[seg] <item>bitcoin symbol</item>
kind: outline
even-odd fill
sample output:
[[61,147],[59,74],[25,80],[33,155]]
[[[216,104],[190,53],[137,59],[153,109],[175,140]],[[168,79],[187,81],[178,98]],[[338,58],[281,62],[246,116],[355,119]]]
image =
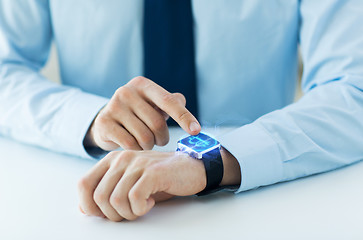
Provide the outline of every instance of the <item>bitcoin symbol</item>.
[[190,137],[189,142],[191,144],[196,146],[197,147],[207,147],[209,145],[209,141],[208,140],[204,140],[202,139],[198,136],[192,136],[194,137]]

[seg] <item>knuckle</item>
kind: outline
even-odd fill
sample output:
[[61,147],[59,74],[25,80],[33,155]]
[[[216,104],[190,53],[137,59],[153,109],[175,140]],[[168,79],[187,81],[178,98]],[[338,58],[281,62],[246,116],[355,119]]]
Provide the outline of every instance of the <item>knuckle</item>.
[[106,114],[102,113],[98,115],[97,120],[96,118],[97,124],[98,124],[102,126],[107,126],[109,120],[108,119],[106,116]]
[[133,158],[135,157],[135,153],[134,151],[126,150],[125,150],[120,152],[118,157],[117,162],[121,163],[122,162],[128,162]]
[[160,118],[154,119],[152,123],[152,127],[154,131],[160,132],[164,131],[167,127],[166,121],[161,117]]
[[78,183],[78,189],[81,191],[85,191],[86,189],[86,191],[90,189],[90,186],[89,181],[87,177],[84,177],[80,179]]
[[143,132],[142,131],[140,138],[141,143],[146,146],[153,146],[154,144],[154,136],[151,132],[147,131]]
[[93,197],[95,202],[96,202],[96,204],[100,206],[101,205],[103,205],[107,200],[108,202],[108,199],[105,193],[101,192],[103,191],[96,190]]
[[112,151],[108,153],[105,158],[101,159],[104,160],[111,161],[118,158],[116,157],[121,154],[121,151]]
[[136,161],[131,162],[129,166],[130,166],[130,170],[128,172],[129,175],[132,176],[136,176],[140,174],[143,170],[144,166],[144,161],[141,160],[143,159],[139,159]]
[[186,103],[186,99],[184,95],[180,93],[174,93],[173,96],[174,94],[175,98],[185,105]]
[[124,173],[123,178],[127,179],[128,177],[133,176],[139,175],[143,170],[148,163],[149,160],[145,158],[138,156],[137,157],[138,153],[137,151],[134,151],[133,156],[135,157],[129,157],[126,164],[127,166],[126,172]]
[[141,199],[139,194],[137,190],[131,190],[129,193],[129,201],[133,203],[133,209],[132,207],[133,213],[133,214],[137,216],[141,216],[145,214],[146,213],[144,208],[141,204],[140,206],[141,201],[145,201]]
[[113,100],[111,100],[108,104],[105,109],[105,114],[111,114],[119,110],[119,106],[117,102]]
[[131,80],[130,80],[129,84],[136,87],[141,87],[145,85],[147,83],[148,79],[144,77],[140,76],[138,76],[136,77]]
[[110,202],[111,206],[115,208],[116,209],[121,208],[123,204],[123,202],[121,198],[121,197],[113,195],[111,195],[110,200]]
[[130,201],[132,202],[139,201],[140,199],[140,195],[137,189],[133,189],[129,192],[128,196]]
[[164,104],[173,104],[177,102],[178,101],[176,95],[174,94],[169,93],[165,93],[164,95],[163,93],[162,100]]
[[117,169],[122,169],[125,165],[126,160],[122,158],[118,158],[116,159],[112,162],[112,163],[110,167],[110,169],[115,170],[115,169],[119,170]]
[[187,111],[183,111],[178,117],[179,120],[183,122],[184,121],[189,120],[190,116],[190,113]]
[[178,104],[182,103],[184,106],[186,102],[186,100],[183,94],[179,93],[165,93],[162,97],[164,103],[171,104]]
[[[137,217],[128,210],[128,205],[127,207],[128,201],[128,200],[124,200],[120,197],[119,196],[111,195],[110,199],[110,203],[113,208],[119,213],[119,215],[128,220],[135,220]],[[127,201],[127,203],[125,202]]]
[[159,146],[164,146],[168,144],[169,140],[169,138],[167,137],[161,137],[158,143]]
[[136,139],[134,139],[130,137],[126,137],[122,139],[122,143],[125,149],[128,150],[136,149],[139,147],[137,147],[138,145],[135,140]]
[[159,119],[155,119],[152,124],[151,129],[155,136],[155,141],[157,145],[162,146],[166,145],[169,141],[169,134],[166,122],[163,118],[157,118]]
[[109,134],[103,133],[102,132],[99,136],[100,140],[104,143],[109,141]]
[[[125,86],[123,86],[116,90],[116,96],[117,96],[121,99],[123,100],[128,99],[130,99],[132,96],[132,91],[129,87]],[[115,105],[117,104],[112,104]]]

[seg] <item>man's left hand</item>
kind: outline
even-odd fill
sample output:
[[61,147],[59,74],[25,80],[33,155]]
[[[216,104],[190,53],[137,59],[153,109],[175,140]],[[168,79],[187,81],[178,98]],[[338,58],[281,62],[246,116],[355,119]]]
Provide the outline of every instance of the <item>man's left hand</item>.
[[206,175],[204,166],[202,161],[197,160],[185,154],[172,152],[140,151],[120,151],[118,152],[112,152],[94,166],[86,176],[82,178],[79,184],[80,208],[85,214],[90,215],[106,217],[113,221],[120,221],[124,219],[135,220],[137,217],[145,215],[155,204],[155,202],[168,199],[174,196],[182,196],[193,195],[203,190],[206,185]]

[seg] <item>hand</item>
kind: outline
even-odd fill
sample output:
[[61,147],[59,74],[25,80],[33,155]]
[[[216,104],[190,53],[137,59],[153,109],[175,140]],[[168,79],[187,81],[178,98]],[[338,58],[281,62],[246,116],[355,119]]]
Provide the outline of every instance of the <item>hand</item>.
[[186,132],[192,135],[198,134],[201,129],[200,125],[194,116],[185,108],[186,102],[185,97],[179,93],[170,93],[150,80],[143,77],[136,77],[128,83],[117,90],[107,105],[99,112],[87,133],[85,140],[85,146],[96,146],[108,151],[121,147],[124,149],[139,150],[150,150],[155,145],[163,146],[167,144],[169,140],[169,134],[166,121],[169,116],[173,118]]
[[156,201],[164,200],[174,196],[184,196],[196,194],[204,189],[206,185],[206,175],[203,162],[195,159],[183,153],[146,151],[116,151],[110,153],[93,167],[89,173],[79,182],[80,208],[86,215],[104,216],[113,221],[120,221],[124,219],[133,220],[147,213],[154,205]]

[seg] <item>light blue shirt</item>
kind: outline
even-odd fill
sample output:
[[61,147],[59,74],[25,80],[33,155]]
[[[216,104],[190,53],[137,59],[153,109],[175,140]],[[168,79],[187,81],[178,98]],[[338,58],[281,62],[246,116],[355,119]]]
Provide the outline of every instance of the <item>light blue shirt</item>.
[[[195,26],[196,60],[199,108],[201,112],[200,121],[205,126],[235,125],[240,127],[218,139],[237,159],[241,167],[242,181],[239,191],[293,179],[338,168],[363,159],[363,2],[359,0],[228,0],[194,0],[193,7]],[[58,151],[88,157],[82,142],[90,124],[101,107],[105,105],[116,89],[143,72],[142,59],[142,0],[117,1],[79,0],[0,0],[0,134]],[[52,40],[58,48],[62,85],[55,84],[44,78],[39,72],[47,60]],[[302,87],[305,93],[304,98],[292,104],[297,77],[298,47],[300,47],[304,64]]]

